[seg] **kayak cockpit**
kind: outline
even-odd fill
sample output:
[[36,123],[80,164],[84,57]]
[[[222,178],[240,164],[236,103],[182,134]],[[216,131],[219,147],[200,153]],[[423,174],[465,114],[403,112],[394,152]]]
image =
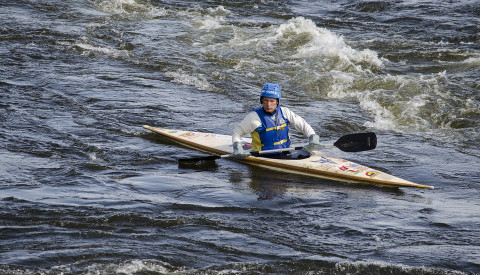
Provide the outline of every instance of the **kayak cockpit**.
[[269,154],[264,154],[258,155],[261,157],[275,159],[281,159],[298,160],[305,159],[311,156],[310,152],[306,150],[296,150],[292,151],[287,151],[279,153]]

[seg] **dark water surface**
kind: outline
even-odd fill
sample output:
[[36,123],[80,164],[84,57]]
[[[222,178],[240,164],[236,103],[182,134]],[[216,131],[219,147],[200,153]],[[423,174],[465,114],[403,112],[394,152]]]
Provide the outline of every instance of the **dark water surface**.
[[[299,273],[303,274],[480,274],[480,5],[478,1],[167,1],[154,0],[16,1],[0,0],[0,274],[219,274]],[[229,134],[248,111],[257,106],[260,86],[266,81],[279,83],[283,89],[283,104],[304,117],[326,143],[350,132],[375,131],[380,141],[376,150],[359,153],[344,153],[332,148],[328,152],[422,184],[435,185],[436,190],[393,189],[343,183],[267,171],[226,160],[190,167],[178,167],[177,159],[202,154],[180,147],[141,128],[145,125]],[[306,142],[294,132],[294,143]]]

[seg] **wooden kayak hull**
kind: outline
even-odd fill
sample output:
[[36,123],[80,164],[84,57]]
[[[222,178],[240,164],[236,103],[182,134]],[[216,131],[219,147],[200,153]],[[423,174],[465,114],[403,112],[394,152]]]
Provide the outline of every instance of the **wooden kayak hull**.
[[[262,157],[250,156],[241,160],[241,162],[279,171],[338,181],[357,183],[372,184],[395,187],[414,187],[419,188],[434,189],[434,187],[415,183],[350,161],[330,156],[320,151],[313,150],[309,158],[301,159],[277,159]],[[157,128],[145,125],[144,128],[154,132],[170,140],[190,148],[214,155],[223,155],[232,153],[232,147],[231,136],[218,134],[169,129]],[[242,143],[246,149],[251,144],[251,139],[247,138],[242,138]]]

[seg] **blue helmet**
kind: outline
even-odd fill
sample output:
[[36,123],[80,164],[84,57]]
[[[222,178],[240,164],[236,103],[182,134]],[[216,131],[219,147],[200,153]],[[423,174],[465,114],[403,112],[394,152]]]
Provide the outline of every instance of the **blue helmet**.
[[281,95],[281,90],[279,85],[278,84],[266,83],[263,87],[261,93],[260,98],[260,102],[262,105],[262,98],[265,97],[274,98],[278,99],[278,104],[280,103]]

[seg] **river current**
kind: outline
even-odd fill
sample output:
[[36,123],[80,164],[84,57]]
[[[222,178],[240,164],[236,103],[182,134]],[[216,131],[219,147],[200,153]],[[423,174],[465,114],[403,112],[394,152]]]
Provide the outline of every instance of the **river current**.
[[[387,274],[480,274],[480,2],[471,0],[445,1],[241,1],[99,0],[62,1],[58,0],[0,0],[0,274]],[[281,103],[306,119],[325,143],[350,133],[372,131],[379,137],[376,150],[348,154],[332,147],[327,152],[421,184],[436,186],[434,190],[391,188],[345,183],[274,172],[227,160],[179,167],[177,159],[205,155],[175,144],[142,128],[143,124],[166,128],[229,134],[250,110],[257,107],[260,90],[265,81],[281,84],[283,95]],[[295,145],[307,142],[299,133],[291,132]]]

